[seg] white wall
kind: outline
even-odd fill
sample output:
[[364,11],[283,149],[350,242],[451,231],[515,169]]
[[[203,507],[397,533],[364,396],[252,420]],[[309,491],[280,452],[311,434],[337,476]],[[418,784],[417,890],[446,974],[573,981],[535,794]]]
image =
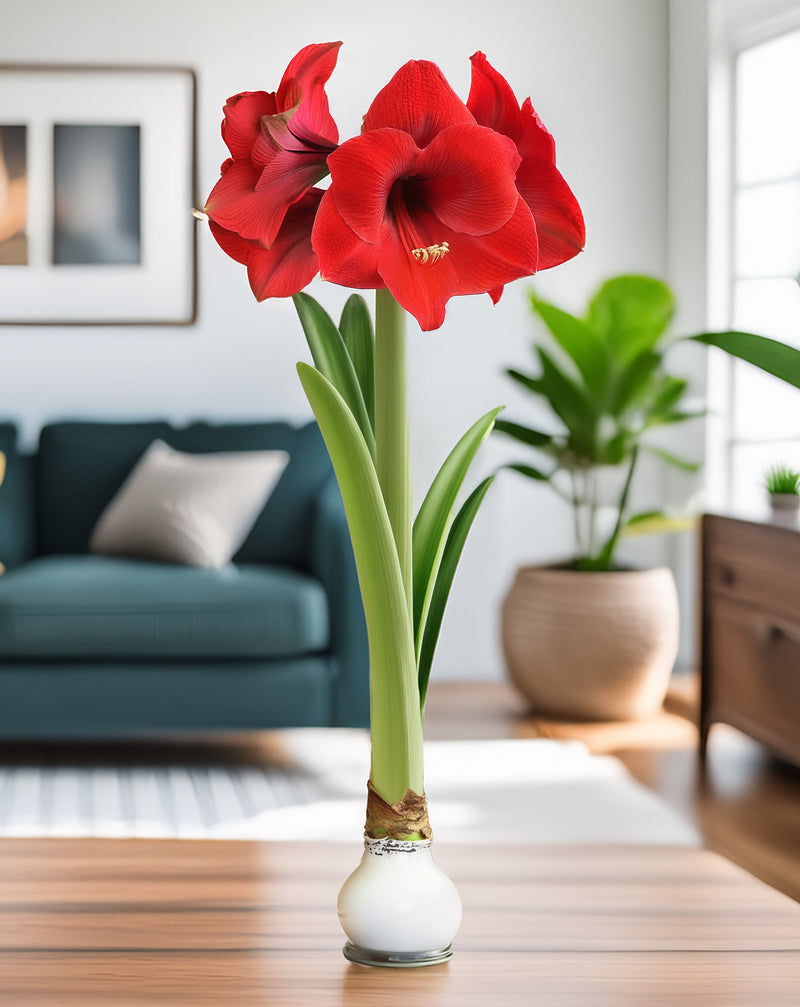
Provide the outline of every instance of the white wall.
[[[556,139],[560,166],[580,199],[587,221],[587,249],[578,259],[536,280],[538,290],[567,308],[580,308],[592,288],[606,276],[626,270],[665,275],[667,267],[668,0],[508,0],[501,4],[462,0],[407,0],[387,14],[367,0],[309,1],[293,8],[264,0],[104,3],[99,0],[28,0],[5,8],[0,39],[0,62],[130,63],[192,66],[199,80],[198,132],[200,203],[215,181],[225,152],[219,136],[220,109],[227,96],[244,89],[274,89],[289,58],[306,42],[342,39],[344,44],[328,95],[343,138],[355,134],[368,103],[394,70],[409,58],[434,58],[464,98],[469,88],[469,55],[480,48],[508,78],[521,99],[529,95]],[[26,441],[33,441],[42,422],[66,416],[133,418],[160,415],[176,420],[282,416],[300,421],[310,415],[294,375],[294,362],[307,354],[290,302],[253,302],[241,267],[226,259],[203,229],[199,244],[199,320],[192,328],[1,328],[0,413],[21,421]],[[454,440],[482,412],[505,401],[509,417],[529,414],[529,405],[501,374],[504,366],[526,364],[532,328],[526,303],[527,280],[508,287],[497,308],[485,297],[452,301],[444,328],[424,335],[414,328],[409,333],[410,414],[417,499]],[[495,484],[476,527],[455,586],[436,671],[437,678],[501,676],[503,667],[496,636],[499,604],[518,563],[568,555],[570,548],[569,516],[548,491],[503,472]],[[484,472],[511,456],[500,439],[490,442],[480,461]],[[312,291],[336,313],[347,292],[327,284]]]

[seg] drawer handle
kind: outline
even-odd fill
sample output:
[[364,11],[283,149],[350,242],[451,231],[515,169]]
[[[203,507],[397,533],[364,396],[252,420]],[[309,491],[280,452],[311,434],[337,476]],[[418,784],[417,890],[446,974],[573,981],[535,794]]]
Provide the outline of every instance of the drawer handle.
[[723,567],[720,572],[720,578],[723,585],[727,586],[731,586],[736,583],[737,578],[734,570],[729,567]]
[[766,636],[768,642],[777,644],[786,641],[800,644],[800,631],[793,631],[774,624],[766,627]]

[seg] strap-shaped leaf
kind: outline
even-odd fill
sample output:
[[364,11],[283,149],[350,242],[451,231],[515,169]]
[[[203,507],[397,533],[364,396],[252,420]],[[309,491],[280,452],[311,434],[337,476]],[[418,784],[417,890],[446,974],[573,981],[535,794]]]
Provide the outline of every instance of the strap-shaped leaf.
[[293,300],[317,369],[337,390],[355,418],[373,457],[375,453],[374,433],[356,372],[339,331],[327,312],[308,294],[301,292],[294,295]]
[[413,549],[412,558],[413,580],[413,623],[416,646],[420,646],[427,611],[453,508],[467,472],[479,446],[491,430],[501,407],[489,412],[479,419],[459,441],[450,453],[434,479],[419,510],[413,526]]
[[533,308],[541,318],[554,338],[575,364],[593,398],[600,408],[604,406],[608,383],[609,361],[607,347],[595,331],[584,321],[532,295],[531,302]]
[[339,329],[356,373],[372,428],[374,429],[375,413],[374,372],[374,335],[372,321],[366,301],[359,294],[352,294],[345,304],[342,312]]
[[370,452],[358,424],[341,395],[319,371],[300,362],[298,374],[324,438],[340,486],[352,542],[367,625],[370,659],[372,743],[372,783],[389,804],[399,801],[408,787],[422,794],[422,734],[415,649],[402,578],[393,535]]
[[776,340],[751,333],[736,331],[727,331],[712,333],[704,333],[689,337],[689,340],[720,348],[730,355],[737,357],[795,386],[800,388],[800,350],[794,347]]
[[551,444],[554,439],[553,435],[544,433],[514,422],[498,419],[495,424],[495,431],[505,434],[512,437],[518,441],[527,445],[541,448]]
[[421,704],[424,705],[434,654],[440,631],[447,601],[459,561],[470,529],[481,504],[494,478],[490,476],[478,485],[466,500],[457,515],[448,534],[430,603],[419,658],[419,688]]

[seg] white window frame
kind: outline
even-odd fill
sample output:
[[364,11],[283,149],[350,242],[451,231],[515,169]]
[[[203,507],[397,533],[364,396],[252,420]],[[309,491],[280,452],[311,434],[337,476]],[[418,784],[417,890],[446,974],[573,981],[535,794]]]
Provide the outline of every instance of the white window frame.
[[[708,312],[710,329],[721,330],[731,328],[733,322],[735,214],[735,92],[737,59],[743,51],[800,29],[800,3],[795,1],[764,4],[763,0],[712,0],[710,8],[708,184]],[[709,509],[730,512],[736,508],[733,496],[733,456],[738,445],[768,442],[737,437],[733,423],[735,396],[734,360],[719,351],[710,350],[707,371],[707,400],[709,411],[706,433],[707,459],[706,492]],[[780,443],[781,437],[774,437],[768,443]],[[787,437],[786,441],[796,441],[796,437]]]

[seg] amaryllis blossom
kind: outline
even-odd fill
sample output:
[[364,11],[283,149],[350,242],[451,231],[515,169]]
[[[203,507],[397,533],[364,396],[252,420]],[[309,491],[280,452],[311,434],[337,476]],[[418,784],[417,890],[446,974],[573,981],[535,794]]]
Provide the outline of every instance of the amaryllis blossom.
[[477,124],[465,104],[455,95],[436,64],[413,60],[399,70],[366,112],[363,135],[346,142],[328,157],[332,183],[322,200],[312,237],[323,278],[355,288],[387,287],[398,302],[416,317],[424,331],[441,326],[447,300],[454,294],[482,293],[536,271],[538,256],[536,227],[531,212],[516,189],[515,176],[521,161],[513,142],[496,131]]
[[522,160],[516,174],[517,188],[534,216],[539,242],[539,270],[553,267],[573,257],[583,248],[585,239],[584,220],[578,203],[569,187],[556,167],[555,144],[552,136],[546,129],[527,98],[521,107],[506,79],[492,67],[483,53],[477,52],[471,57],[472,77],[467,106],[479,123],[509,137],[515,144]]
[[284,74],[277,92],[244,92],[229,99],[225,107],[222,135],[232,157],[222,165],[222,175],[209,196],[205,210],[214,225],[215,237],[222,229],[248,241],[256,241],[262,249],[270,249],[279,241],[284,248],[289,243],[296,260],[293,267],[299,276],[306,274],[313,260],[310,245],[303,250],[286,235],[279,236],[287,211],[318,181],[328,174],[325,158],[338,144],[338,130],[329,112],[324,86],[335,66],[340,42],[308,45],[294,57]]
[[[361,289],[386,289],[428,330],[442,325],[447,301],[452,295],[488,292],[496,302],[507,282],[567,260],[583,247],[584,227],[580,207],[555,165],[554,143],[527,99],[521,108],[504,78],[478,53],[472,57],[472,87],[466,105],[453,91],[436,65],[422,60],[407,63],[373,101],[365,117],[362,134],[338,146],[338,132],[328,108],[325,86],[335,65],[339,42],[306,46],[291,61],[276,93],[245,92],[228,100],[221,132],[231,154],[205,206],[214,236],[226,253],[246,265],[251,286],[258,299],[298,293],[319,270],[326,280]],[[330,172],[332,184],[324,194],[314,184]]]

